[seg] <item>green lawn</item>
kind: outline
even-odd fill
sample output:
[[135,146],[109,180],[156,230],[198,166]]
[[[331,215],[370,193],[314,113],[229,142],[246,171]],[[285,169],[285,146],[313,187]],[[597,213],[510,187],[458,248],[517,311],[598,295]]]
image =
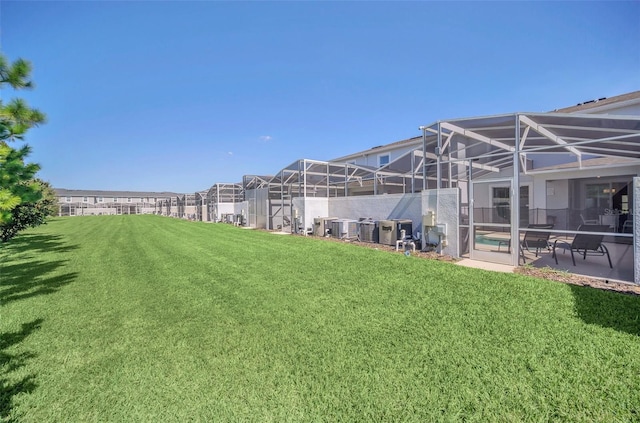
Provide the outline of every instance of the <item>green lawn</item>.
[[154,216],[101,216],[57,219],[0,247],[0,418],[4,421],[36,422],[131,421],[159,422],[412,421],[640,421],[640,298],[515,275],[488,272],[325,240],[276,235],[219,224],[196,223]]

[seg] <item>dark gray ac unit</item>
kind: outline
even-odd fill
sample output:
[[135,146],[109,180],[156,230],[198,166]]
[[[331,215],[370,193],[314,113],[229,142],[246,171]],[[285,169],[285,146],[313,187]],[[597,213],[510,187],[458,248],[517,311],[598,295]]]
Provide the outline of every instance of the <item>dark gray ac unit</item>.
[[359,224],[358,239],[362,242],[378,243],[379,239],[378,232],[379,231],[378,226],[378,222],[370,220],[368,221],[360,221]]

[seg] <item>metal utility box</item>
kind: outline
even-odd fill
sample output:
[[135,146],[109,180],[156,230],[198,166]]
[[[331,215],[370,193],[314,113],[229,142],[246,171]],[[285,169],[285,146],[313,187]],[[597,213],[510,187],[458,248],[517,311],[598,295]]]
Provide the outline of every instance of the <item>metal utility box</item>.
[[322,237],[327,235],[331,232],[332,226],[332,222],[338,218],[326,217],[317,217],[319,218],[314,218],[313,235]]
[[370,220],[368,221],[363,221],[359,222],[359,226],[358,237],[361,242],[379,243],[379,231],[378,222]]
[[382,220],[378,222],[379,239],[379,243],[385,245],[396,246],[396,241],[401,238],[401,231],[405,229],[406,236],[411,237],[413,232],[412,229],[412,221],[407,219],[395,219],[393,220]]
[[427,211],[425,215],[422,216],[422,223],[423,227],[432,227],[436,226],[436,217],[434,212],[432,211]]
[[379,243],[384,245],[388,245],[395,246],[395,242],[397,239],[396,222],[392,220],[382,220],[378,222],[379,236]]
[[338,219],[331,222],[331,236],[335,238],[342,239],[356,239],[357,237],[358,222],[356,220],[344,219]]
[[433,227],[432,232],[440,236],[444,236],[443,237],[447,235],[447,224],[437,224]]

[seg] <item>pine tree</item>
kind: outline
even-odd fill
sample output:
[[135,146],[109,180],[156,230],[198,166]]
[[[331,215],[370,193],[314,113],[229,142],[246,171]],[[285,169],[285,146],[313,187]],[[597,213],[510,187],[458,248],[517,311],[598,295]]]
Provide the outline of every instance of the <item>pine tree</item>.
[[[0,225],[4,225],[12,221],[12,210],[24,203],[35,203],[42,197],[41,186],[38,182],[33,180],[39,168],[38,164],[26,163],[26,158],[32,149],[27,145],[15,149],[8,144],[17,140],[23,140],[26,133],[29,129],[44,122],[46,118],[44,114],[38,110],[30,108],[24,100],[14,99],[5,104],[0,100]],[[31,67],[29,62],[19,59],[10,64],[0,53],[0,89],[9,86],[16,90],[33,88],[33,84],[30,79]]]
[[20,231],[46,223],[46,219],[50,216],[56,215],[57,207],[57,197],[55,192],[49,183],[35,178],[26,184],[35,184],[41,196],[37,201],[23,202],[11,210],[11,219],[7,222],[0,225],[0,241],[5,242],[11,239]]

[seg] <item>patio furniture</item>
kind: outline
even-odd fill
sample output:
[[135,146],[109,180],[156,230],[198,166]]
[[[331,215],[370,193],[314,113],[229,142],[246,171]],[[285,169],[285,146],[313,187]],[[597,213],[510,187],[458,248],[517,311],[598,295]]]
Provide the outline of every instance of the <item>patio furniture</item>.
[[601,223],[599,219],[586,219],[583,214],[580,214],[580,217],[583,225],[597,225]]
[[633,220],[632,216],[630,216],[624,221],[621,232],[624,233],[633,233]]
[[608,225],[611,229],[612,227],[614,232],[618,232],[619,215],[615,214],[612,214],[608,215],[600,215],[599,218],[599,224],[604,225]]
[[[602,242],[604,235],[600,235],[587,233],[577,233],[571,243],[554,241],[552,254],[557,265],[558,263],[556,248],[561,248],[565,250],[570,249],[572,259],[574,267],[576,265],[574,251],[583,256],[583,260],[586,260],[587,255],[594,256],[602,256],[606,255],[609,263],[610,268],[613,268],[608,249]],[[608,225],[581,225],[577,230],[584,232],[606,232],[610,229]]]
[[[523,239],[521,243],[521,248],[529,251],[535,247],[535,255],[537,258],[541,249],[551,250],[551,247],[549,243],[550,232],[538,232],[526,231]],[[553,229],[554,225],[550,224],[530,224],[527,229]],[[523,259],[525,262],[524,253],[522,255]]]
[[[531,249],[535,249],[535,256],[538,257],[540,250],[544,248],[551,251],[551,247],[549,243],[550,232],[540,232],[526,231],[523,238],[520,243],[520,255],[524,263],[526,263],[526,258],[524,254],[524,250],[531,251]],[[553,229],[554,225],[552,224],[529,224],[526,229]],[[509,253],[510,251],[510,239],[508,240],[499,241],[498,251],[502,245],[507,245]]]

